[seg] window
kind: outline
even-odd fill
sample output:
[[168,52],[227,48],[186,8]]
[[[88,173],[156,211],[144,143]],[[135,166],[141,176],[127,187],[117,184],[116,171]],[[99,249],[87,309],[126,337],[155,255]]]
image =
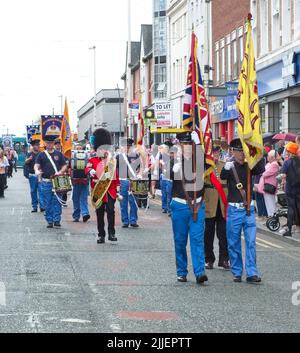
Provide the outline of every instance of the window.
[[220,70],[220,82],[223,83],[225,82],[225,53],[224,40],[221,41],[220,61],[221,65]]
[[282,3],[282,12],[283,16],[282,25],[282,44],[285,45],[291,42],[291,0],[284,0]]
[[237,43],[235,38],[232,42],[231,47],[232,45],[232,78],[235,79],[237,78]]
[[279,0],[272,0],[272,50],[273,50],[277,49],[280,45],[280,4]]
[[215,50],[215,79],[217,84],[218,84],[220,79],[220,75],[219,58],[219,43],[216,43]]
[[263,55],[267,53],[268,49],[268,0],[261,0],[260,3],[260,12],[261,16],[260,23],[261,43],[260,54]]
[[242,69],[242,65],[244,57],[244,41],[243,32],[239,30],[239,57],[240,69]]
[[254,48],[255,57],[257,57],[257,19],[257,0],[252,0],[251,5],[251,12],[253,16],[252,25],[253,40]]
[[295,9],[294,14],[295,12],[294,23],[294,30],[295,36],[294,34],[294,39],[299,39],[300,37],[300,0],[295,0]]
[[229,41],[226,40],[226,41],[228,44],[226,46],[226,69],[227,67],[226,74],[226,80],[229,81],[231,80],[231,50],[230,39],[230,35],[229,37]]

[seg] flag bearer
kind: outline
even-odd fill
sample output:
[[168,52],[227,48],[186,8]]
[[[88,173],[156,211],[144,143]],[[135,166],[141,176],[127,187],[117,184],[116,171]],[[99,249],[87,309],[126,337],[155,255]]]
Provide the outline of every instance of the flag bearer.
[[[227,231],[227,237],[229,253],[231,265],[231,270],[234,277],[234,282],[238,283],[242,282],[243,270],[243,263],[241,241],[242,231],[244,232],[246,252],[245,257],[245,267],[248,283],[259,283],[262,281],[257,268],[256,255],[256,219],[254,206],[251,202],[250,215],[247,214],[247,203],[249,198],[247,197],[248,183],[248,165],[245,161],[245,157],[240,139],[234,139],[231,144],[235,161],[226,163],[221,173],[221,179],[227,181],[228,189],[228,200]],[[259,175],[264,172],[265,164],[263,159],[251,170],[251,175]],[[250,200],[252,200],[252,193],[253,187],[251,184],[251,196]]]

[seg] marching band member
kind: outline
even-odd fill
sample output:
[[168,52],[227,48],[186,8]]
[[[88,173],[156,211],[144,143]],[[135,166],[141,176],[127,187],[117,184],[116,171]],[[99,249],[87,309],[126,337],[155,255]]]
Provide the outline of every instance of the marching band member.
[[[171,214],[173,229],[175,247],[177,274],[177,278],[178,282],[187,282],[188,267],[187,252],[187,248],[188,234],[190,237],[191,252],[194,274],[196,278],[196,282],[201,285],[208,281],[205,271],[204,244],[205,210],[203,200],[204,192],[204,188],[201,184],[198,179],[202,179],[201,172],[198,164],[196,172],[192,174],[193,140],[192,133],[188,132],[184,132],[177,135],[182,151],[182,155],[179,160],[174,160],[171,164],[171,178],[173,181],[173,187],[171,207]],[[193,212],[194,204],[195,192],[196,193],[197,217],[195,221]],[[195,191],[191,191],[193,188]]]
[[54,144],[55,136],[46,136],[45,139],[46,147],[46,151],[39,154],[36,160],[34,168],[36,174],[40,179],[41,185],[41,189],[45,205],[45,218],[48,224],[47,228],[61,227],[61,219],[62,209],[61,205],[53,191],[53,187],[51,178],[55,176],[61,176],[65,174],[67,170],[67,164],[64,155],[60,152],[54,149]]
[[26,166],[27,165],[29,173],[29,181],[31,194],[32,206],[32,213],[37,213],[38,211],[38,204],[40,207],[40,211],[44,213],[45,209],[41,189],[41,185],[39,182],[37,175],[35,173],[34,166],[36,162],[36,160],[40,152],[40,140],[32,140],[30,143],[32,147],[32,151],[28,153],[27,158],[25,161]]
[[[114,175],[109,175],[106,177],[112,181],[106,193],[103,198],[103,204],[96,211],[97,218],[98,236],[97,244],[101,244],[105,243],[105,237],[106,237],[104,216],[106,211],[107,215],[108,225],[108,240],[114,242],[118,240],[115,234],[115,203],[118,196],[117,189],[119,185],[119,181],[117,173]],[[89,160],[85,170],[85,174],[90,176],[91,180],[91,188],[93,189],[96,185],[99,179],[98,180],[99,171],[104,169],[108,161],[109,153],[112,143],[110,132],[104,129],[99,129],[94,132],[91,143],[95,150],[97,155]]]
[[87,163],[88,159],[87,154],[79,144],[78,144],[75,151],[72,152],[71,167],[71,173],[73,188],[73,210],[74,208],[73,216],[72,214],[74,222],[79,222],[81,215],[85,224],[90,218],[88,204],[88,200],[89,188],[87,175],[85,173],[85,168],[87,167]]
[[[223,268],[226,270],[230,270],[227,240],[226,231],[226,213],[225,206],[218,191],[212,183],[209,176],[205,178],[205,209],[206,213],[205,226],[205,253],[206,269],[211,270],[213,269],[215,260],[216,260],[214,252],[214,246],[215,232],[219,241],[219,259],[218,266]],[[215,166],[215,176],[220,180],[220,174],[225,164],[220,158],[221,147],[215,145],[213,147]],[[227,197],[227,185],[225,181],[221,181],[224,190]]]
[[[130,224],[131,228],[137,228],[140,226],[137,224],[138,216],[138,208],[136,200],[134,196],[131,192],[131,184],[130,179],[143,178],[137,174],[140,167],[140,157],[133,148],[134,141],[130,138],[126,138],[121,141],[122,151],[117,157],[117,165],[118,173],[120,180],[120,195],[122,196],[122,200],[120,203],[123,228],[128,228]],[[128,211],[130,206],[130,212]]]
[[[241,243],[242,230],[244,231],[246,254],[245,264],[248,283],[260,283],[261,279],[258,272],[256,260],[256,218],[254,205],[251,204],[251,214],[247,215],[248,165],[245,161],[245,157],[240,139],[234,139],[230,145],[233,150],[234,162],[226,162],[220,176],[221,179],[227,181],[228,189],[228,198],[227,233],[228,248],[229,252],[232,273],[234,277],[234,282],[239,283],[242,281],[243,269],[243,263]],[[251,171],[251,175],[259,175],[263,173],[265,168],[265,161],[261,160]],[[252,195],[253,187],[251,186],[251,199],[252,201]]]

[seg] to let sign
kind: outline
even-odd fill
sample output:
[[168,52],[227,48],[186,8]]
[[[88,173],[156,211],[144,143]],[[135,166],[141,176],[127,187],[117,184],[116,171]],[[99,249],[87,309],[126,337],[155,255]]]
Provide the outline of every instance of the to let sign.
[[171,127],[172,125],[172,115],[171,103],[169,102],[160,102],[155,104],[155,114],[157,121],[157,127]]

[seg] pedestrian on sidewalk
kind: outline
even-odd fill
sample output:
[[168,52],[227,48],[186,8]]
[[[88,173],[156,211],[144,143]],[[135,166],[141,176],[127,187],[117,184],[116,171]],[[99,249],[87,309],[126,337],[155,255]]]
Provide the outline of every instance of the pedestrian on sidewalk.
[[[228,248],[226,232],[226,212],[225,207],[217,190],[212,183],[209,176],[205,180],[205,209],[206,213],[205,226],[205,255],[206,269],[211,270],[214,268],[215,257],[214,250],[214,245],[215,233],[219,241],[219,253],[218,266],[223,268],[225,270],[230,270]],[[215,166],[215,175],[221,183],[227,197],[227,183],[220,180],[220,174],[226,162],[220,160],[221,147],[214,145],[213,147]]]
[[25,163],[28,168],[29,176],[28,174],[31,197],[32,211],[32,213],[37,213],[38,211],[38,205],[40,208],[40,212],[44,212],[45,211],[45,207],[41,189],[41,184],[38,179],[38,177],[35,173],[34,166],[36,162],[36,160],[40,152],[40,140],[32,140],[30,143],[32,147],[32,151],[27,154],[27,159],[26,157]]
[[[108,223],[108,240],[112,242],[117,242],[118,240],[116,236],[115,223],[115,203],[118,196],[117,189],[119,186],[119,180],[117,170],[114,175],[108,175],[106,179],[109,179],[109,185],[107,191],[103,196],[102,203],[100,207],[96,211],[97,219],[98,237],[97,244],[104,244],[106,236],[105,225],[104,217],[106,212]],[[90,176],[92,190],[94,189],[106,167],[112,157],[109,148],[112,147],[112,141],[110,132],[101,128],[94,132],[91,143],[96,152],[96,157],[89,159],[87,166],[85,170],[85,174]]]
[[61,152],[55,150],[54,145],[55,136],[46,136],[44,140],[46,144],[46,151],[39,154],[34,167],[35,173],[38,177],[41,183],[41,190],[44,204],[46,212],[45,213],[45,218],[47,222],[47,228],[50,229],[54,227],[59,228],[61,227],[61,223],[62,207],[57,197],[53,191],[52,178],[57,176],[61,176],[65,175],[68,166],[64,156]]
[[[234,162],[227,162],[222,170],[220,178],[227,181],[228,189],[228,198],[227,235],[228,247],[232,273],[234,277],[234,282],[238,283],[242,282],[243,270],[243,262],[241,240],[243,230],[244,233],[246,250],[245,255],[245,263],[247,279],[247,283],[259,283],[262,281],[257,268],[256,257],[256,220],[254,204],[251,204],[249,216],[248,211],[247,197],[248,183],[248,165],[245,161],[245,156],[240,139],[234,139],[231,143],[231,147],[233,148]],[[255,166],[251,172],[252,176],[262,174],[265,169],[265,160],[263,159]],[[253,190],[253,184],[249,189]]]
[[287,144],[286,149],[288,160],[284,164],[282,168],[281,173],[283,174],[288,206],[288,230],[282,236],[288,237],[292,237],[292,229],[293,225],[300,226],[300,155],[298,155],[298,144],[290,142],[292,143]]
[[0,151],[0,198],[4,198],[5,182],[6,169],[9,165],[9,163],[5,155],[4,156],[4,152],[1,148]]
[[[197,283],[202,285],[209,280],[205,272],[204,240],[205,218],[205,209],[203,201],[204,193],[204,188],[202,176],[204,171],[199,170],[200,164],[198,163],[196,172],[192,169],[193,161],[193,141],[191,132],[177,134],[182,154],[179,160],[174,159],[171,164],[171,178],[173,181],[173,186],[171,208],[171,215],[173,231],[175,250],[177,274],[177,281],[183,283],[187,282],[188,268],[187,248],[188,236],[190,239],[190,244],[193,268]],[[194,217],[194,199],[196,195],[196,207],[197,207],[196,220]]]
[[83,150],[82,146],[79,144],[75,146],[75,151],[72,152],[71,167],[71,173],[73,188],[73,218],[74,222],[79,222],[82,215],[83,222],[86,223],[90,219],[90,215],[88,206],[88,202],[89,188],[87,175],[85,173],[85,168],[87,167],[88,157],[87,152]]

